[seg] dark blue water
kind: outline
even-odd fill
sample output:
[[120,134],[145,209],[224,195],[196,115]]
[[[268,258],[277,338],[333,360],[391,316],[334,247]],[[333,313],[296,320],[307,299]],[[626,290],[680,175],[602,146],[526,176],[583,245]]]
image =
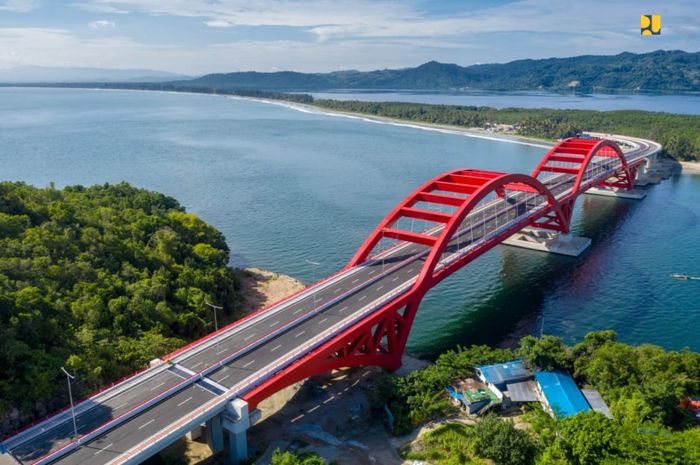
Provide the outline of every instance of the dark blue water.
[[[137,92],[113,92],[59,89],[0,89],[0,160],[3,180],[20,180],[41,186],[127,181],[135,185],[167,193],[223,231],[232,250],[232,263],[237,266],[258,266],[310,281],[313,272],[305,259],[321,262],[317,277],[340,269],[380,219],[414,188],[436,174],[461,167],[530,172],[546,150],[541,148],[303,112],[281,106],[214,96]],[[494,249],[442,283],[427,296],[417,317],[409,344],[411,352],[431,356],[457,344],[497,343],[512,335],[540,331],[560,335],[571,342],[591,330],[613,328],[629,343],[650,342],[677,349],[687,346],[700,351],[700,281],[682,282],[669,279],[670,273],[700,274],[700,176],[680,175],[652,189],[642,202],[583,196],[577,207],[574,230],[593,239],[593,246],[582,257],[575,259],[504,247]]]
[[325,99],[375,101],[391,101],[436,104],[486,106],[498,108],[514,107],[523,108],[544,108],[604,110],[641,110],[688,114],[700,114],[700,95],[662,95],[640,94],[562,94],[540,91],[500,92],[477,91],[444,92],[412,91],[334,91],[330,92],[312,93],[314,98]]

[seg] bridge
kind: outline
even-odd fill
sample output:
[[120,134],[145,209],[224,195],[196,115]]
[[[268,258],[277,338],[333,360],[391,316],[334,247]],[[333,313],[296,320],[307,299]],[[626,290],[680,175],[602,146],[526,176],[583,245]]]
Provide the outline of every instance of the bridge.
[[316,374],[344,367],[375,365],[391,370],[399,368],[409,332],[422,298],[432,287],[481,255],[526,228],[568,237],[576,198],[590,189],[606,189],[612,196],[633,188],[636,179],[660,149],[658,143],[618,135],[610,138],[571,138],[558,143],[547,153],[531,175],[467,169],[454,170],[431,179],[405,198],[382,220],[342,270],[269,307],[260,310],[152,363],[150,367],[74,405],[76,424],[68,408],[5,438],[0,449],[0,464],[118,465],[139,463],[204,423],[208,442],[214,453],[224,448],[224,435],[228,435],[231,459],[235,462],[246,456],[246,430],[256,418],[257,405],[275,392]]

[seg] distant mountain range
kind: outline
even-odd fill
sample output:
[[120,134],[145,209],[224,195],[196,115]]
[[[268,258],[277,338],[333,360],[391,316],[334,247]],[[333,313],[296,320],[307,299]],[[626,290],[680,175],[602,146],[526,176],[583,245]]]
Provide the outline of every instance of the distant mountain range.
[[0,69],[0,83],[45,83],[86,82],[158,82],[187,79],[192,77],[174,73],[145,69],[118,69],[84,68],[75,67],[71,68],[32,66],[22,66],[8,69]]
[[598,56],[590,55],[565,58],[533,59],[519,60],[503,64],[481,64],[464,67],[454,64],[446,64],[432,61],[414,68],[376,70],[367,72],[353,71],[340,71],[328,73],[304,73],[288,71],[267,73],[259,72],[238,72],[222,74],[211,74],[189,80],[177,81],[172,84],[196,88],[273,90],[278,91],[318,91],[336,89],[464,90],[469,89],[496,90],[573,90],[585,92],[644,91],[673,92],[700,92],[700,52],[668,51],[659,50],[650,53],[636,54],[627,52],[611,56]]

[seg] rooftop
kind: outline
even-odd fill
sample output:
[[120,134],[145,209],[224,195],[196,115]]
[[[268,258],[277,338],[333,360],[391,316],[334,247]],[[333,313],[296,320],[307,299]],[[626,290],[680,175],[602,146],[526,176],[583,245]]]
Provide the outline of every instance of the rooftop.
[[524,367],[522,360],[514,360],[512,361],[490,365],[476,366],[477,373],[480,373],[484,380],[488,383],[496,385],[512,382],[522,381],[532,376],[532,373]]
[[566,417],[590,410],[589,405],[582,393],[572,378],[568,374],[561,372],[545,372],[537,371],[534,375],[536,380],[541,388],[548,405],[557,416]]

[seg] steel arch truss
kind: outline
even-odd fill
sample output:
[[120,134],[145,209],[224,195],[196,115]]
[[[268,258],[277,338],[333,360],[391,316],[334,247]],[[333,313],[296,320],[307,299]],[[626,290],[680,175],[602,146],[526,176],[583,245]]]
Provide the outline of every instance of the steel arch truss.
[[[595,186],[613,187],[618,189],[629,190],[634,189],[634,183],[639,164],[629,165],[622,151],[616,143],[609,140],[574,138],[570,138],[562,141],[556,145],[546,154],[533,172],[533,177],[545,182],[553,176],[564,175],[567,183],[571,185],[571,193],[560,201],[563,221],[550,215],[541,218],[532,222],[532,226],[568,233],[576,200],[579,195],[589,188]],[[600,180],[600,173],[614,170],[613,174],[605,179]]]
[[[425,294],[439,282],[529,224],[568,232],[575,199],[582,192],[593,185],[612,185],[623,188],[632,188],[636,168],[629,167],[617,144],[609,141],[589,139],[568,139],[556,145],[545,157],[531,175],[465,169],[448,172],[431,179],[408,196],[378,224],[347,265],[346,270],[379,257],[387,250],[377,252],[378,246],[385,238],[395,242],[394,247],[412,247],[412,256],[421,255],[422,265],[419,275],[409,289],[371,312],[368,316],[348,327],[247,393],[243,397],[252,408],[265,398],[294,383],[324,372],[345,367],[376,365],[393,371],[401,365],[401,359],[415,315]],[[543,182],[543,176],[566,175],[561,178],[572,187],[569,194],[558,200]],[[406,220],[412,225],[415,220],[423,222],[425,227],[417,231],[400,227]],[[607,173],[614,168],[615,176],[604,179],[601,173]],[[482,229],[474,236],[475,226]]]

